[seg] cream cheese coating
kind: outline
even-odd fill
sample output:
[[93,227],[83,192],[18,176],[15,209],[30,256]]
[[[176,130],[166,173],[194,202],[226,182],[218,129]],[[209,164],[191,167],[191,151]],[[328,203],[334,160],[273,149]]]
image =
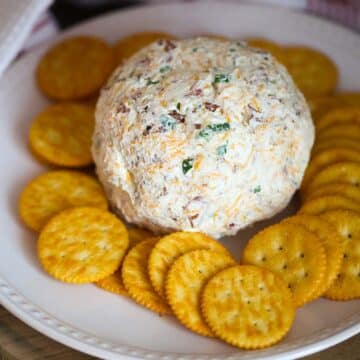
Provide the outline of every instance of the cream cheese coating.
[[300,185],[314,140],[314,129],[307,104],[286,70],[269,53],[247,47],[244,43],[203,38],[158,41],[137,53],[116,70],[102,91],[96,110],[96,121],[92,150],[98,174],[114,209],[130,222],[157,232],[167,232],[177,230],[200,231],[216,238],[234,234],[241,228],[274,215],[284,208]]

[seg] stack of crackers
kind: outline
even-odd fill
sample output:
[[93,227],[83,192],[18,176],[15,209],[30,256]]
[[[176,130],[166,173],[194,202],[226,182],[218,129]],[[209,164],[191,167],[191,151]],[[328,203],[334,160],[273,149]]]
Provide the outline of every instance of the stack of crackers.
[[302,47],[283,47],[266,39],[248,39],[249,45],[269,51],[285,65],[308,100],[313,114],[317,133],[315,146],[301,189],[302,206],[298,214],[261,231],[247,243],[238,263],[222,244],[202,233],[176,232],[160,238],[142,229],[128,228],[109,211],[106,196],[92,169],[91,138],[94,126],[94,106],[100,89],[113,69],[142,47],[158,39],[175,37],[169,34],[149,32],[134,34],[120,40],[113,48],[97,37],[82,36],[66,39],[53,47],[42,57],[36,71],[37,86],[45,95],[56,102],[39,114],[32,123],[29,135],[30,149],[36,158],[54,169],[37,177],[26,186],[21,195],[19,203],[20,216],[28,227],[39,233],[38,244],[38,257],[45,271],[58,280],[75,284],[91,283],[116,294],[130,297],[139,304],[159,314],[173,315],[187,328],[200,335],[219,338],[235,346],[246,349],[257,349],[272,345],[285,336],[293,324],[296,309],[322,296],[336,300],[348,300],[360,297],[360,149],[358,142],[360,135],[360,93],[335,93],[338,77],[336,66],[327,56],[314,49]]

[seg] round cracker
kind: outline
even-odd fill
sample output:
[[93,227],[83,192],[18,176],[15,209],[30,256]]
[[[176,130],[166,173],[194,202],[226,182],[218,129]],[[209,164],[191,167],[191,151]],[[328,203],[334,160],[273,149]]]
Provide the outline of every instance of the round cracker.
[[157,242],[159,238],[153,238],[146,240],[139,243],[129,251],[124,260],[122,268],[122,277],[124,285],[129,295],[139,304],[151,310],[160,314],[170,314],[171,310],[166,303],[154,290],[151,284],[147,271],[148,258],[154,246]]
[[337,68],[333,61],[326,55],[317,50],[308,47],[294,46],[283,48],[286,63],[285,64],[294,81],[307,98],[315,97],[329,94],[333,92],[336,88],[338,80],[338,73]]
[[320,196],[310,200],[304,203],[304,205],[300,208],[299,213],[303,214],[307,214],[318,215],[330,210],[347,209],[349,210],[360,211],[360,204],[353,201],[343,196],[339,195],[323,195],[325,196]]
[[304,201],[308,201],[320,197],[328,195],[338,195],[346,198],[353,201],[353,202],[360,203],[360,188],[350,184],[336,183],[332,183],[327,185],[319,187],[312,192],[308,194]]
[[116,44],[114,48],[116,61],[118,65],[124,62],[124,61],[143,48],[156,41],[163,40],[173,40],[177,38],[170,34],[163,32],[152,32],[141,32],[132,34],[119,40]]
[[148,271],[152,285],[156,291],[161,297],[166,298],[165,287],[166,276],[171,266],[178,257],[190,251],[200,249],[207,249],[229,254],[228,250],[221,244],[217,241],[202,233],[192,232],[176,232],[162,238],[153,249],[149,258]]
[[105,210],[108,206],[104,191],[98,181],[91,176],[76,171],[59,170],[61,171],[53,171],[45,173],[37,177],[28,184],[22,192],[19,201],[19,213],[21,218],[28,227],[36,231],[40,231],[43,227],[52,217],[65,209],[82,206],[87,206],[100,208]]
[[360,125],[360,106],[345,106],[340,108],[336,108],[328,112],[323,116],[315,122],[316,131],[319,133],[330,127],[336,125],[345,124]]
[[359,214],[351,211],[331,211],[324,214],[321,216],[334,225],[338,233],[344,240],[345,244],[344,257],[341,268],[335,281],[325,294],[326,297],[335,300],[348,300],[360,298],[360,218]]
[[312,149],[312,157],[315,157],[317,154],[326,150],[334,149],[339,148],[348,148],[358,152],[360,152],[360,143],[356,140],[350,138],[340,137],[338,138],[321,138],[316,141],[315,142],[314,146]]
[[317,141],[322,141],[325,139],[342,138],[351,139],[357,141],[359,141],[360,137],[360,124],[356,124],[346,123],[344,124],[334,125],[327,128],[320,132],[317,136]]
[[[121,271],[122,265],[121,263],[119,267],[115,273],[95,283],[97,286],[107,291],[120,295],[128,295],[122,280]],[[128,251],[142,241],[146,240],[154,236],[151,233],[142,229],[136,228],[129,228],[128,231],[129,244]]]
[[303,214],[294,216],[287,219],[285,221],[295,224],[301,225],[319,237],[324,247],[326,255],[326,273],[323,281],[310,301],[314,300],[323,295],[326,290],[330,287],[336,278],[342,263],[345,246],[343,239],[336,233],[336,229],[328,222],[318,216],[307,215]]
[[268,270],[259,267],[239,265],[223,270],[210,279],[204,288],[201,300],[201,307],[204,318],[211,329],[217,336],[226,342],[235,346],[246,349],[257,349],[269,346],[277,342],[286,335],[294,321],[295,310],[291,293],[282,279]]
[[248,46],[266,51],[273,55],[277,60],[283,63],[284,61],[284,53],[282,47],[273,41],[270,40],[265,38],[249,38],[245,40]]
[[214,251],[201,249],[203,250],[196,250],[186,253],[180,257],[174,262],[169,271],[166,280],[166,298],[173,312],[181,323],[191,330],[202,335],[212,337],[213,333],[202,318],[200,307],[200,295],[203,288],[207,281],[218,272],[228,267],[235,265],[236,261],[228,255]]
[[348,184],[358,187],[360,186],[360,164],[356,162],[343,161],[328,166],[323,169],[316,174],[308,184],[305,190],[306,194],[314,191],[314,190],[326,185],[337,182]]
[[115,273],[108,276],[100,280],[95,283],[98,287],[102,289],[115,294],[124,296],[128,296],[128,294],[124,286],[121,275],[121,265],[116,271]]
[[307,185],[318,172],[330,165],[336,163],[346,161],[356,162],[360,163],[360,151],[344,147],[344,148],[338,147],[340,148],[326,149],[318,153],[311,159],[309,164],[306,170],[302,181],[301,188],[305,190]]
[[70,103],[58,103],[60,104],[51,105],[39,114],[34,120],[31,126],[29,134],[29,143],[33,152],[50,163],[56,165],[70,167],[78,167],[90,165],[93,161],[91,153],[91,147],[92,135],[94,128],[94,108],[82,104]]
[[41,59],[36,70],[36,77],[38,85],[45,95],[53,99],[60,100],[73,100],[85,98],[97,92],[107,79],[114,67],[113,51],[110,46],[101,39],[93,36],[76,36],[64,40],[50,48]]
[[38,257],[44,269],[55,278],[62,281],[70,283],[88,283],[97,281],[106,277],[115,272],[119,265],[128,247],[128,234],[124,225],[116,216],[105,210],[88,207],[79,207],[63,211],[50,220],[50,221],[43,229],[40,234],[38,242]]
[[302,226],[284,222],[273,225],[263,230],[254,236],[248,243],[243,252],[241,262],[245,264],[250,264],[260,266],[273,271],[283,278],[293,293],[295,305],[299,307],[310,301],[323,281],[325,276],[326,266],[326,259],[325,250],[320,239]]

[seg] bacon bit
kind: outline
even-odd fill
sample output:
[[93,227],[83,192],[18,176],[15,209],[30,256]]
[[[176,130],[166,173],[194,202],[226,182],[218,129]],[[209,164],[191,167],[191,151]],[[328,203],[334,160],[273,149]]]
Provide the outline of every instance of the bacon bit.
[[176,48],[176,46],[173,42],[169,40],[165,40],[165,43],[164,50],[167,52]]
[[149,65],[151,61],[149,57],[146,57],[140,61],[139,60],[139,64]]
[[190,90],[190,92],[185,95],[187,96],[201,96],[203,93],[202,89],[192,89],[194,90]]
[[137,98],[138,98],[142,95],[142,91],[140,90],[136,90],[131,96],[131,97],[133,100],[137,100]]
[[199,214],[195,214],[195,215],[188,216],[189,221],[192,228],[194,227],[193,220],[196,220],[194,219],[198,218]]
[[147,125],[149,126],[146,126],[145,130],[143,132],[143,136],[147,136],[152,128],[152,125]]
[[126,107],[124,103],[120,103],[117,108],[118,113],[126,113],[130,111],[130,109]]
[[172,117],[181,123],[184,123],[185,121],[185,115],[183,115],[177,112],[176,110],[173,110],[169,112],[168,115]]
[[206,109],[210,111],[215,112],[220,106],[209,102],[205,102],[205,104],[204,104]]
[[196,124],[194,125],[196,129],[201,129],[202,125],[200,124]]
[[228,228],[232,228],[236,225],[233,223],[230,223],[228,226],[230,227]]

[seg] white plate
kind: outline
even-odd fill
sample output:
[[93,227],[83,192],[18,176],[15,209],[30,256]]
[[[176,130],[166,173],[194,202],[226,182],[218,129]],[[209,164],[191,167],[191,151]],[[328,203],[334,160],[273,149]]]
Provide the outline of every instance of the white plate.
[[[0,190],[1,233],[0,246],[0,298],[3,305],[26,323],[48,336],[75,349],[104,358],[119,359],[134,357],[153,359],[250,359],[257,358],[276,359],[295,358],[321,350],[360,332],[360,301],[334,302],[321,299],[300,309],[297,313],[295,324],[287,337],[278,345],[259,351],[240,351],[219,341],[198,336],[183,328],[171,317],[161,317],[137,305],[129,299],[108,293],[92,285],[79,286],[69,285],[55,281],[42,271],[36,257],[36,236],[22,226],[17,217],[17,200],[20,192],[26,182],[45,169],[33,159],[27,148],[27,136],[30,120],[48,103],[36,88],[33,79],[35,66],[45,47],[24,57],[13,66],[0,81],[0,107],[1,111],[0,152],[1,185]],[[200,33],[221,33],[232,36],[264,35],[284,43],[305,43],[328,52],[340,67],[342,88],[352,89],[360,85],[360,73],[357,68],[360,55],[360,39],[354,33],[318,19],[285,10],[217,2],[167,5],[119,12],[86,23],[66,32],[65,36],[79,33],[94,34],[101,36],[112,42],[123,35],[140,30],[165,30],[182,36]],[[224,242],[238,258],[242,245],[258,227],[240,233],[237,239],[226,239]]]

